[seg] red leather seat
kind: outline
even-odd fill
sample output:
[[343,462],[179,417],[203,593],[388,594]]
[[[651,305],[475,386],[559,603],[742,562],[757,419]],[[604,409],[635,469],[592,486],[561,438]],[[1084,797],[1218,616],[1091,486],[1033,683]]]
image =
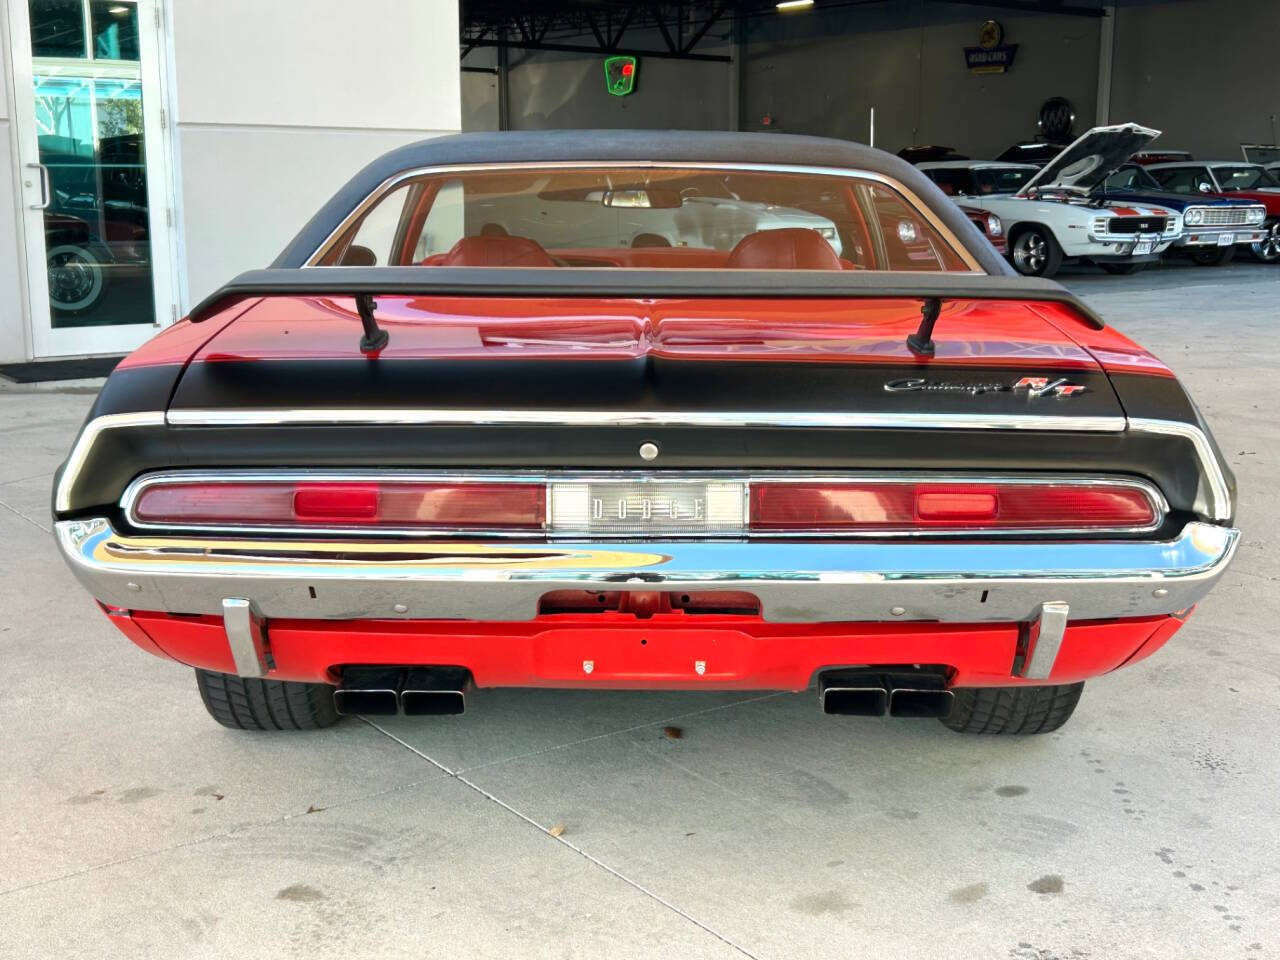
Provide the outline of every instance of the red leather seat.
[[817,231],[806,228],[783,228],[750,233],[741,239],[729,255],[727,266],[731,268],[754,269],[798,269],[841,270],[842,266],[840,259],[828,242]]
[[451,266],[500,267],[554,267],[555,263],[547,252],[536,242],[528,238],[516,236],[474,236],[461,238],[440,261],[439,265]]

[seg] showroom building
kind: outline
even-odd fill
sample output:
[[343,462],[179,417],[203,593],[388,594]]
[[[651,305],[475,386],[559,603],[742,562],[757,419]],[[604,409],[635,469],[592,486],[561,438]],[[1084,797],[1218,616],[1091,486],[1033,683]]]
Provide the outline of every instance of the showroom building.
[[453,0],[366,0],[358,5],[327,0],[7,0],[0,6],[5,81],[0,89],[0,171],[0,361],[125,353],[171,322],[230,275],[269,262],[316,207],[368,159],[396,145],[459,128],[457,5]]
[[[1036,140],[1048,101],[1069,139],[1098,123],[1134,121],[1165,131],[1157,146],[1215,159],[1239,159],[1243,143],[1276,144],[1280,98],[1268,75],[1280,24],[1276,0],[1002,0],[888,0],[791,4],[695,2],[656,4],[426,0],[369,0],[357,5],[329,0],[6,0],[0,9],[5,59],[0,121],[9,148],[0,152],[8,189],[0,188],[0,361],[125,354],[236,272],[268,263],[324,198],[370,158],[399,143],[460,129],[627,127],[778,131],[870,140],[889,151],[920,144],[946,145],[974,158],[993,157],[1017,142]],[[625,84],[614,86],[604,67],[616,57],[634,57]]]

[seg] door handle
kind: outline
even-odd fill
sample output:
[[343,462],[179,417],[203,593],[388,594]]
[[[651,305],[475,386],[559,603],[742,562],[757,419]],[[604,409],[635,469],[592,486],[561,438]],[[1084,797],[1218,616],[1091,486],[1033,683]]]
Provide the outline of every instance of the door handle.
[[31,209],[45,210],[49,207],[52,199],[50,181],[48,169],[44,164],[32,162],[25,165],[29,168],[39,170],[42,201],[37,204],[29,204]]

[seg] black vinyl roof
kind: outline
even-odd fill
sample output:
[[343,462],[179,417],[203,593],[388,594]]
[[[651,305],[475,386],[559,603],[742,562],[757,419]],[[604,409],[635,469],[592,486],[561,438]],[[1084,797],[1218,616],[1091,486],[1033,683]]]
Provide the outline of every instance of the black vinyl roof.
[[343,186],[302,228],[271,265],[276,268],[301,267],[362,200],[393,175],[423,167],[496,163],[589,161],[707,162],[829,167],[867,171],[891,177],[913,191],[949,229],[987,273],[999,276],[1012,274],[1011,268],[956,205],[916,168],[891,154],[855,142],[810,136],[712,131],[601,130],[546,130],[469,133],[428,139],[397,148],[372,161]]

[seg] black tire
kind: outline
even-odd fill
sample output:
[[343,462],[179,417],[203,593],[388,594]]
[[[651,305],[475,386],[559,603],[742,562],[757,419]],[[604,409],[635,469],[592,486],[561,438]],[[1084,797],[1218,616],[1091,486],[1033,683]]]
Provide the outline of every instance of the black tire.
[[219,723],[229,728],[245,730],[308,730],[325,728],[337,723],[340,717],[334,706],[332,685],[245,678],[196,668],[197,684],[204,704],[210,715]]
[[1101,262],[1096,264],[1109,274],[1116,275],[1132,275],[1142,271],[1147,265],[1145,261],[1121,263],[1117,262]]
[[1057,274],[1064,257],[1061,248],[1052,234],[1048,229],[1039,225],[1029,225],[1017,228],[1010,238],[1008,256],[1016,271],[1025,276],[1050,278]]
[[1235,252],[1234,244],[1223,247],[1201,247],[1191,251],[1190,258],[1196,264],[1202,266],[1218,266],[1223,265],[1231,261]]
[[1026,735],[1052,732],[1064,725],[1073,713],[1084,687],[1082,682],[1068,685],[1025,687],[979,688],[959,688],[953,690],[954,700],[951,714],[940,722],[961,733]]

